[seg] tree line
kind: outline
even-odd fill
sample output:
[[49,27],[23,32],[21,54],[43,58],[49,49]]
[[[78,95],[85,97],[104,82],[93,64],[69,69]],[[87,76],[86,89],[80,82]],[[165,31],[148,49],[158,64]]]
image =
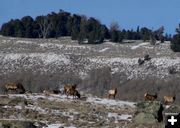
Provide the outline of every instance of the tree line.
[[38,16],[34,19],[30,16],[26,16],[20,19],[12,19],[8,22],[3,24],[0,31],[1,35],[6,36],[16,37],[35,38],[57,38],[63,36],[70,36],[74,40],[78,40],[79,43],[83,43],[86,39],[89,43],[102,43],[105,39],[109,39],[113,42],[122,42],[123,39],[136,40],[143,40],[145,41],[150,39],[150,35],[154,34],[155,38],[158,40],[167,40],[171,37],[169,35],[163,36],[164,28],[163,26],[158,29],[159,30],[153,31],[145,27],[140,28],[139,26],[135,32],[132,28],[132,30],[120,30],[118,24],[114,22],[114,23],[111,24],[110,28],[107,27],[98,20],[92,17],[89,18],[83,15],[72,14],[68,12],[61,10],[57,13],[53,12],[45,16]]

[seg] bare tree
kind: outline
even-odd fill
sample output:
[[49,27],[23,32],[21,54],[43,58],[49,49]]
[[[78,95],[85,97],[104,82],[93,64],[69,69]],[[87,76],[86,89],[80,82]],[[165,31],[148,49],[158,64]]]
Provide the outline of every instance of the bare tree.
[[156,43],[156,41],[154,33],[152,32],[150,36],[150,43],[151,45],[155,45]]
[[161,26],[160,28],[155,31],[154,32],[156,36],[157,39],[161,41],[162,44],[164,41],[164,35],[163,37],[164,30],[164,26]]
[[46,17],[41,18],[39,23],[38,24],[40,28],[40,29],[39,33],[38,31],[39,37],[47,38],[48,33],[49,33],[52,28],[52,22],[47,18],[49,17],[44,16]]
[[110,25],[110,31],[119,30],[119,26],[118,22],[112,22]]

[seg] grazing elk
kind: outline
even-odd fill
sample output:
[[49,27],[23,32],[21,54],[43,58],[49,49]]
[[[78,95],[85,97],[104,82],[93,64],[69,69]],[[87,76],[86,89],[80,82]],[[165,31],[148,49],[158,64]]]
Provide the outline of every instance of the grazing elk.
[[80,93],[76,90],[72,88],[68,89],[66,93],[67,97],[67,99],[69,95],[73,96],[73,99],[76,97],[80,98],[81,97]]
[[74,90],[76,89],[77,85],[76,84],[72,85],[68,84],[64,86],[64,94],[67,94],[67,91],[71,89]]
[[144,95],[145,102],[146,101],[153,101],[157,99],[157,93],[154,94],[156,95],[148,94],[147,91]]
[[5,87],[7,91],[11,90],[15,91],[19,91],[20,94],[24,94],[25,92],[25,90],[22,84],[20,83],[8,83],[4,85],[6,86]]
[[110,98],[112,96],[115,100],[115,97],[117,93],[117,88],[113,89],[108,91],[108,98]]
[[169,104],[174,103],[174,102],[176,98],[175,94],[174,96],[164,96],[164,102],[165,104]]

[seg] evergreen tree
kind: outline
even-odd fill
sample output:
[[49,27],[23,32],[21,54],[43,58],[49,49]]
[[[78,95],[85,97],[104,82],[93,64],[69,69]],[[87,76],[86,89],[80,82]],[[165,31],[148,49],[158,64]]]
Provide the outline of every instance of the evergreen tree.
[[78,41],[80,44],[84,42],[84,41],[87,37],[87,16],[86,18],[85,16],[81,18],[80,28],[80,32],[78,36]]
[[25,29],[22,22],[19,20],[17,19],[13,21],[14,26],[13,24],[14,28],[14,36],[17,37],[24,37],[25,33]]
[[74,40],[78,39],[79,34],[80,30],[81,16],[77,15],[74,14],[72,18],[72,25],[71,36],[72,40]]
[[30,38],[34,37],[33,30],[34,32],[33,28],[34,30],[33,26],[34,22],[33,18],[29,16],[26,16],[22,18],[21,21],[24,27],[24,34],[25,32],[24,37],[29,38]]
[[151,30],[145,27],[143,27],[143,29],[142,27],[140,31],[141,35],[141,39],[144,41],[146,41],[150,39]]
[[176,27],[176,32],[177,34],[173,36],[171,43],[171,49],[175,52],[180,52],[180,23],[177,29]]

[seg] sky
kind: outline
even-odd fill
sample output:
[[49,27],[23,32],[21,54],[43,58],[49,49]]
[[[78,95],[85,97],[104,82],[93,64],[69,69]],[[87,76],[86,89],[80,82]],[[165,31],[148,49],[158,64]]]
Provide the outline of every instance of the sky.
[[147,27],[151,29],[155,30],[163,25],[165,28],[165,33],[171,34],[175,34],[175,29],[180,22],[180,0],[0,0],[0,27],[4,23],[9,21],[10,19],[14,19],[21,18],[28,15],[34,17],[41,15],[45,15],[52,12],[59,12],[60,9],[76,14],[85,15],[89,17],[94,17],[102,22],[101,23],[106,25],[109,27],[112,22],[117,22],[121,29],[132,29],[136,30],[137,26],[143,27]]

